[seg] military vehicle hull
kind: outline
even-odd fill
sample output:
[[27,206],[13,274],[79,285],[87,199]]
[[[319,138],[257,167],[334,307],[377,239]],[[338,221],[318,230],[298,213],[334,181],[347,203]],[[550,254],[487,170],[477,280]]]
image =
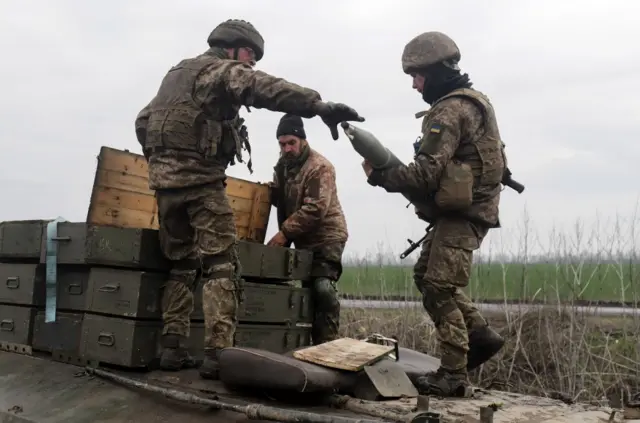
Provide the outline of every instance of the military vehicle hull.
[[[241,414],[222,410],[213,410],[209,407],[191,404],[184,404],[141,390],[131,389],[86,374],[83,367],[52,361],[45,357],[37,357],[0,351],[0,422],[5,423],[35,422],[40,423],[90,423],[97,422],[112,423],[140,422],[159,423],[180,421],[184,423],[217,422],[241,422],[249,419]],[[268,404],[273,406],[273,401],[264,398],[252,397],[228,390],[220,382],[200,380],[196,370],[186,370],[178,373],[158,371],[146,372],[114,371],[118,374],[170,389],[176,389],[186,393],[194,393],[205,398],[217,397],[221,401],[236,405],[255,404]],[[363,416],[344,410],[339,410],[326,406],[303,407],[297,406],[297,410],[347,417],[358,418]],[[295,409],[290,405],[278,404],[287,409]]]
[[[159,423],[180,421],[186,423],[223,422],[267,421],[252,419],[240,413],[223,410],[215,410],[207,406],[184,403],[139,389],[134,389],[87,374],[84,367],[52,361],[50,359],[0,351],[0,423],[86,423],[92,422],[117,423]],[[264,405],[291,412],[311,413],[323,422],[332,422],[331,418],[360,420],[364,422],[381,421],[411,422],[421,410],[417,409],[417,398],[388,401],[366,401],[335,395],[326,400],[317,405],[296,405],[230,390],[220,383],[200,379],[194,369],[177,373],[160,371],[140,372],[108,370],[114,373],[155,386],[241,406],[251,404]],[[480,391],[473,399],[444,399],[433,397],[429,399],[429,410],[440,414],[440,422],[480,422],[480,408],[495,404],[501,407],[492,415],[495,423],[522,421],[533,423],[553,422],[578,423],[609,421],[634,422],[622,419],[621,413],[616,413],[610,421],[611,408],[577,404],[569,405],[556,400],[495,391]],[[298,421],[314,421],[305,417]],[[342,408],[335,408],[339,402]]]

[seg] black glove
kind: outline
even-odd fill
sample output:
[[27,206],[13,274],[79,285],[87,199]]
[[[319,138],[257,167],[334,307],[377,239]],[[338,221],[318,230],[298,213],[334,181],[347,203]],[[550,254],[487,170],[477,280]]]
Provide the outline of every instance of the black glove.
[[343,103],[322,102],[317,105],[316,113],[329,128],[333,139],[337,140],[339,136],[337,126],[340,123],[344,121],[351,121],[364,122],[365,118],[360,116],[354,109]]

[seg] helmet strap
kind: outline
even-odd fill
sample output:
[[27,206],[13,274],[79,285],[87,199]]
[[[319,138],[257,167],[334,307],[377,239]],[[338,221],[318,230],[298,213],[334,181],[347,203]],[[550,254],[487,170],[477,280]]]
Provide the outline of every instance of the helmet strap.
[[234,51],[233,60],[238,60],[239,54],[239,49],[238,47],[234,47]]

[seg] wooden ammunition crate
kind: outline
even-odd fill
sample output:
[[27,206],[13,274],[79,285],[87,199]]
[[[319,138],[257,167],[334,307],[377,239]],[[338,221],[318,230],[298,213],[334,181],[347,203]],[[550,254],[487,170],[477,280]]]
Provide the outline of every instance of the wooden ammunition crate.
[[[87,219],[87,223],[128,228],[158,229],[157,208],[154,191],[148,188],[148,167],[144,156],[138,154],[102,146],[99,156]],[[270,189],[267,184],[253,182],[228,176],[226,190],[231,206],[234,211],[238,238],[259,243],[264,243],[270,212]]]

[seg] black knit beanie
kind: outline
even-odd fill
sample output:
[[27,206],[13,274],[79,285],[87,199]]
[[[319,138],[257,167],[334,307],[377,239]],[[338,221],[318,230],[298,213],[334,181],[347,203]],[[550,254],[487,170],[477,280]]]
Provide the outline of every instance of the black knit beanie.
[[276,133],[276,138],[285,135],[293,135],[298,137],[302,139],[306,139],[306,134],[304,130],[303,122],[301,117],[287,113],[280,120]]

